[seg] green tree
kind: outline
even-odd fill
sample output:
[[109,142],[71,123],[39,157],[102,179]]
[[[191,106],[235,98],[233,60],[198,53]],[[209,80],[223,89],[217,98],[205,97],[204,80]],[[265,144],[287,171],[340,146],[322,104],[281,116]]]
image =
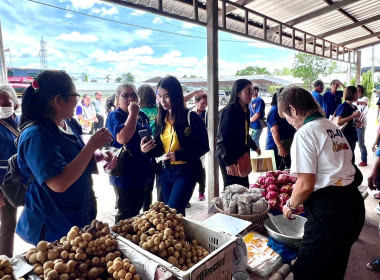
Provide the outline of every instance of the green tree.
[[250,66],[249,66],[245,68],[246,69],[238,70],[235,75],[236,76],[242,76],[257,75],[261,75],[265,74],[269,75],[271,74],[267,68],[266,67]]
[[197,76],[195,75],[191,75],[190,78],[197,78]]
[[372,75],[372,71],[368,71],[362,74],[361,81],[361,85],[364,87],[365,91],[364,95],[371,99],[374,89],[374,83]]
[[317,80],[320,75],[327,75],[331,74],[336,67],[337,67],[336,62],[331,61],[331,60],[312,55],[303,53],[299,53],[295,55],[292,69],[291,69],[293,77],[297,77],[302,79],[304,83],[304,87],[310,90],[312,89],[312,85],[315,80]]
[[352,77],[350,80],[350,84],[349,82],[350,86],[356,86],[356,77]]
[[183,76],[182,78],[188,78],[186,74],[184,75]]
[[135,82],[135,78],[133,74],[130,72],[122,74],[122,82]]
[[287,75],[291,75],[291,69],[290,69],[286,67],[282,68],[284,69],[278,69],[276,68],[273,73],[273,75],[280,76]]
[[115,83],[121,83],[122,82],[122,78],[121,77],[117,77],[115,80]]

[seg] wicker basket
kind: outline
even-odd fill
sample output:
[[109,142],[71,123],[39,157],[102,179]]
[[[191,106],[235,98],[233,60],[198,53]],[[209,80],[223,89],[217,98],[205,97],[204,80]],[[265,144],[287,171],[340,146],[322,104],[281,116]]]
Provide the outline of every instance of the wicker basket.
[[245,220],[257,225],[263,226],[264,222],[268,217],[268,213],[270,209],[270,206],[268,202],[268,206],[267,209],[259,213],[254,214],[250,215],[246,215],[232,214],[228,213],[214,205],[217,212],[227,215],[237,218]]

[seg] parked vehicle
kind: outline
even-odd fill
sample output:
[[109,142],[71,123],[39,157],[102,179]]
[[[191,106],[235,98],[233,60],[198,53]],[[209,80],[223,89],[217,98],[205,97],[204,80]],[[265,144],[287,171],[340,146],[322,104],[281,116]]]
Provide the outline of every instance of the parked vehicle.
[[227,104],[229,102],[230,98],[230,92],[225,91],[223,90],[219,90],[219,104],[223,106]]

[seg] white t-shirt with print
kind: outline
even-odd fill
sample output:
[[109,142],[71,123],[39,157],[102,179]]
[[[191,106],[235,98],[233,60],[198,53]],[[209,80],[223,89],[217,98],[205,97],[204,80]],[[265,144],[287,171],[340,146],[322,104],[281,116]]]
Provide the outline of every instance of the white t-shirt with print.
[[337,126],[326,118],[320,118],[303,125],[295,134],[291,150],[291,156],[292,160],[291,167],[291,173],[305,173],[316,174],[316,181],[314,191],[331,185],[338,186],[346,186],[353,182],[354,179],[355,169],[351,162],[352,158],[352,152],[347,140]]

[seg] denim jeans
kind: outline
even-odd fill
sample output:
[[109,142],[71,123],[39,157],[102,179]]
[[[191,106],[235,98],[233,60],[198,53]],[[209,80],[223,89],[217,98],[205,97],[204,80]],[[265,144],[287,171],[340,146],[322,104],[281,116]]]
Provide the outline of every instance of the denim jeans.
[[358,142],[361,154],[361,158],[362,162],[368,163],[367,162],[367,150],[365,146],[365,127],[362,127],[357,129]]
[[172,209],[173,208],[177,209],[177,212],[185,215],[185,209],[187,204],[190,200],[194,190],[196,183],[197,179],[194,175],[194,168],[189,164],[182,164],[180,165],[172,165],[168,168],[162,169],[158,178],[159,182],[162,188],[162,193],[165,204],[169,205]]
[[263,130],[263,128],[259,128],[261,129],[252,129],[252,133],[251,137],[253,141],[254,140],[258,148],[260,145],[259,140],[262,132]]

